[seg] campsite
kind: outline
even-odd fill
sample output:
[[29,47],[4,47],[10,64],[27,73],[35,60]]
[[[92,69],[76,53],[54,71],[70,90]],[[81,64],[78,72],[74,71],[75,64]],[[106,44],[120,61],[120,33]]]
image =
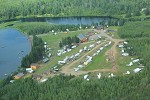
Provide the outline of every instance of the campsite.
[[150,53],[150,4],[149,0],[73,0],[0,0],[0,100],[149,100],[150,98]]

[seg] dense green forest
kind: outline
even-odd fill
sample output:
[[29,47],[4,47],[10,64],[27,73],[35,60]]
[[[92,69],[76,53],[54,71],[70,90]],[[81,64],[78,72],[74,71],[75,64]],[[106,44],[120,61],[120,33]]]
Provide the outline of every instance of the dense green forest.
[[123,15],[124,17],[139,16],[142,14],[143,15],[149,15],[150,13],[150,4],[149,0],[0,0],[0,18],[1,20],[10,19],[21,17],[36,16],[40,16],[40,15],[53,17],[68,16],[108,16]]
[[40,60],[42,60],[44,53],[45,49],[44,48],[44,44],[43,40],[35,35],[33,35],[33,39],[32,48],[30,53],[24,57],[23,58],[21,62],[21,67],[28,68],[29,67],[31,63],[35,63],[39,61]]
[[[123,38],[127,39],[128,43],[127,47],[132,47],[129,51],[131,55],[135,55],[143,59],[141,62],[145,67],[143,71],[140,73],[128,76],[119,76],[112,78],[102,77],[100,80],[96,79],[90,79],[90,81],[85,81],[82,77],[66,76],[60,75],[50,79],[44,83],[39,83],[35,81],[30,78],[22,79],[17,81],[12,84],[8,84],[8,82],[6,78],[0,85],[0,99],[3,100],[36,100],[88,100],[101,100],[99,99],[106,100],[138,100],[149,100],[150,96],[149,94],[150,88],[150,75],[149,71],[150,61],[150,57],[149,53],[150,47],[150,38],[149,31],[148,27],[150,27],[150,22],[148,21],[146,22],[137,22],[127,23],[120,29],[118,34]],[[142,36],[141,34],[142,31]]]

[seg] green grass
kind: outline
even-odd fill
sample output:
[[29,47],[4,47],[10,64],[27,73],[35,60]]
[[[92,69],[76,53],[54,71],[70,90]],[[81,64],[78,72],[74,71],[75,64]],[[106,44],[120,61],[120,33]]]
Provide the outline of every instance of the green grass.
[[0,25],[0,29],[9,27],[13,27],[13,25],[15,25],[19,23],[19,21],[10,21],[12,22],[8,22],[2,23]]
[[101,69],[105,69],[106,68],[107,69],[112,68],[111,62],[107,62],[106,59],[105,52],[110,49],[112,45],[110,46],[106,48],[105,47],[103,51],[98,54],[100,55],[95,56],[92,61],[92,63],[90,63],[87,67],[86,66],[84,70],[90,70]]
[[51,48],[52,48],[52,52],[51,52],[53,56],[51,57],[49,62],[45,64],[41,64],[42,67],[35,72],[36,73],[41,73],[45,70],[49,69],[49,68],[58,63],[59,60],[63,60],[66,56],[70,56],[76,53],[82,48],[85,46],[90,45],[92,42],[86,44],[82,44],[76,48],[71,51],[71,52],[63,54],[62,56],[58,57],[57,54],[57,50],[61,49],[59,47],[59,43],[62,39],[62,38],[66,37],[71,36],[71,37],[77,35],[81,33],[85,33],[89,31],[90,30],[80,30],[78,31],[70,32],[66,34],[64,33],[60,33],[56,35],[48,34],[37,35],[43,39],[43,41],[47,42],[48,47]]
[[128,71],[132,72],[133,74],[133,71],[136,67],[137,69],[138,64],[136,63],[133,64],[133,66],[125,66],[131,62],[131,58],[137,58],[132,56],[127,56],[125,57],[121,55],[121,51],[120,48],[117,48],[117,53],[118,51],[117,56],[117,57],[116,61],[119,66],[118,65],[119,69],[118,67],[119,71],[120,74],[125,72]]

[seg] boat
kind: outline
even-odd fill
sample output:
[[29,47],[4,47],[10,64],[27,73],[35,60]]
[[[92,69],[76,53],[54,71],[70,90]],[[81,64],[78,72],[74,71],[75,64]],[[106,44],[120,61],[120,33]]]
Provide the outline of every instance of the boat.
[[4,74],[4,76],[7,76],[9,74]]

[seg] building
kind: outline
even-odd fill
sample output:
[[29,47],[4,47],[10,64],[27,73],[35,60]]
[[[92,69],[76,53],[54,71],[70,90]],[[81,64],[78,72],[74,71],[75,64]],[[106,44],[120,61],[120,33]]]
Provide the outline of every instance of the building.
[[50,59],[46,58],[44,59],[43,60],[44,64],[45,63],[49,61],[49,60]]
[[18,74],[14,76],[15,81],[16,80],[21,78],[25,75],[22,73],[18,73]]
[[86,42],[87,41],[87,37],[86,34],[79,34],[77,37],[79,38],[81,42]]
[[37,64],[33,63],[30,65],[30,68],[32,68],[32,70],[35,70],[39,68],[39,66]]

